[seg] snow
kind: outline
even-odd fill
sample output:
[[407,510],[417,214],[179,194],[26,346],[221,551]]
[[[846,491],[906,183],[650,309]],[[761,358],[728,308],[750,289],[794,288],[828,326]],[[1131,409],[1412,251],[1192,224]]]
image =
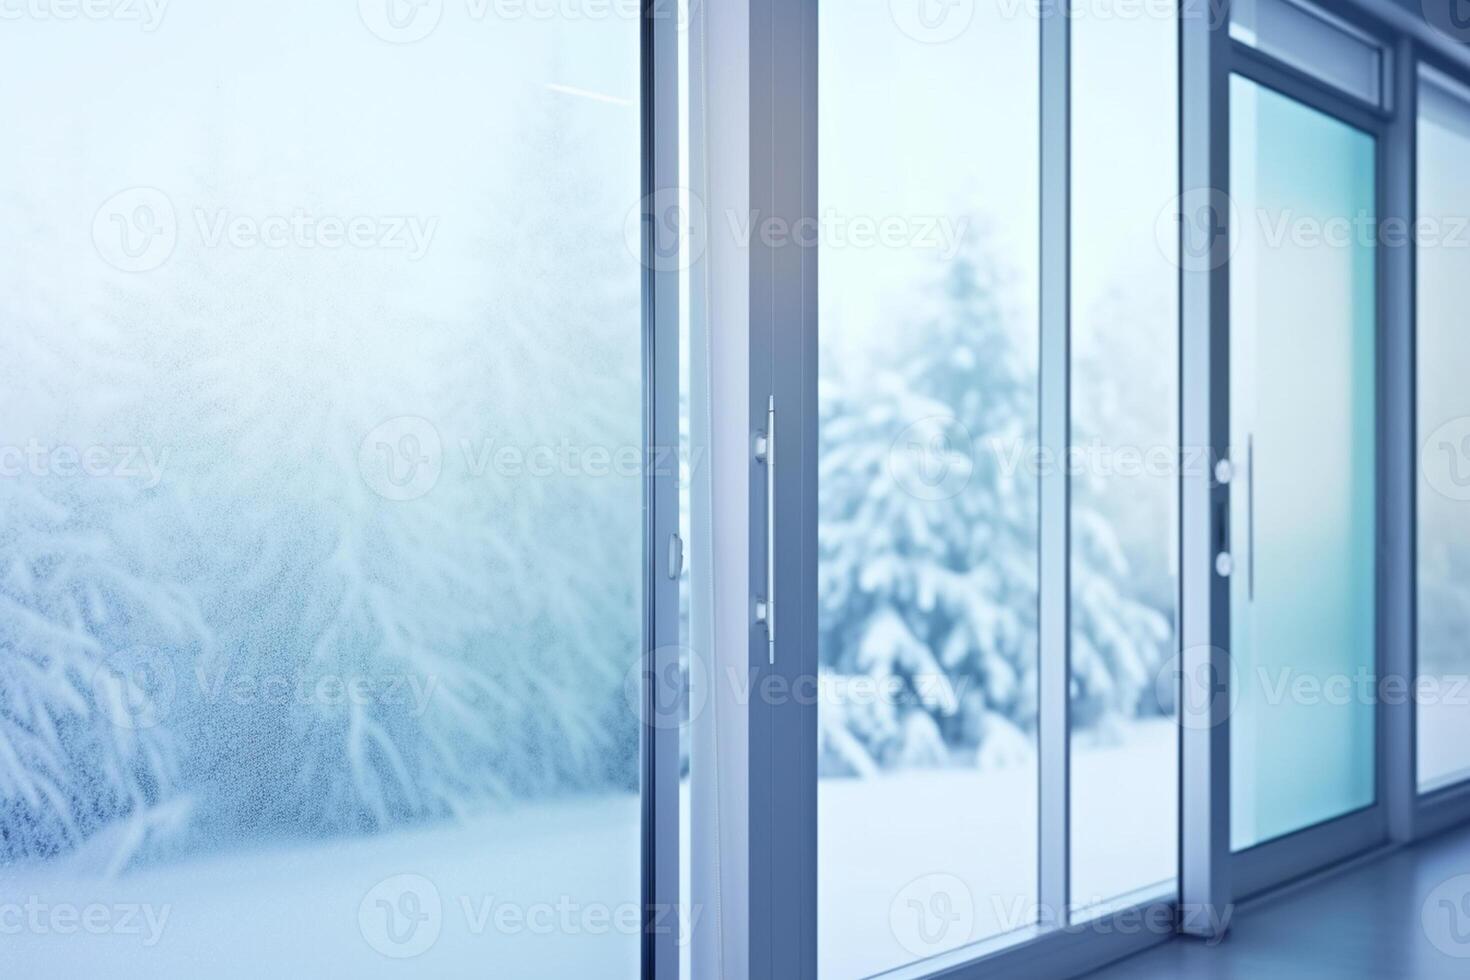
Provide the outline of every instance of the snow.
[[[507,808],[494,814],[412,830],[328,841],[255,847],[148,866],[107,879],[83,870],[85,855],[48,864],[13,865],[0,872],[0,970],[5,976],[216,977],[227,980],[277,976],[384,978],[415,976],[549,978],[635,976],[638,940],[617,924],[638,905],[638,801],[631,794]],[[915,879],[938,873],[957,877],[973,894],[974,922],[950,946],[1025,926],[1035,906],[1036,827],[1034,766],[997,769],[908,771],[865,780],[827,779],[819,782],[821,890],[819,937],[823,980],[847,980],[914,959],[890,920],[895,903]],[[1158,721],[1139,726],[1121,746],[1078,748],[1074,776],[1078,805],[1087,808],[1086,840],[1104,845],[1077,847],[1079,895],[1113,895],[1170,877],[1172,865],[1173,787],[1173,726]],[[404,910],[402,881],[431,883],[439,901],[439,915],[422,923],[411,941],[393,942],[379,897]],[[60,910],[99,905],[121,922],[123,910],[136,909],[136,931],[91,934],[74,924],[67,935],[48,925]],[[38,907],[42,930],[13,926]],[[437,925],[438,936],[416,957],[395,958],[425,941]]]
[[[161,864],[109,880],[72,872],[65,863],[11,867],[0,871],[0,974],[9,977],[214,978],[252,980],[265,976],[330,978],[467,977],[500,976],[552,980],[570,977],[632,977],[638,975],[639,807],[635,797],[624,795],[516,808],[456,824],[332,841],[239,850],[189,861]],[[440,911],[410,931],[405,917],[391,934],[380,898],[398,910],[412,910],[403,896],[429,881]],[[120,929],[93,935],[75,925],[64,935],[66,909],[83,910],[100,903]],[[126,911],[134,909],[136,931],[122,932]],[[23,917],[43,922],[42,929],[17,928]],[[399,957],[432,938],[417,956]]]
[[[821,980],[852,980],[917,960],[956,947],[1031,925],[1037,910],[1037,778],[1034,760],[1029,764],[989,770],[908,770],[865,780],[832,778],[819,782],[819,959]],[[1172,722],[1157,719],[1130,726],[1117,745],[1076,745],[1073,756],[1074,905],[1085,906],[1172,880],[1176,850],[1175,727]],[[903,918],[916,880],[950,875],[962,884],[948,886],[955,905],[974,911],[933,944],[917,943]]]

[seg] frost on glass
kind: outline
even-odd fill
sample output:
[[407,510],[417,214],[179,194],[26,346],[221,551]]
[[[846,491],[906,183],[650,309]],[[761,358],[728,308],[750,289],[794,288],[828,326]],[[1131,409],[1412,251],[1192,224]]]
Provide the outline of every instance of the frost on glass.
[[[634,975],[638,959],[637,686],[625,684],[640,651],[640,269],[624,228],[639,199],[637,19],[503,19],[448,7],[419,39],[362,8],[273,3],[172,7],[149,29],[125,20],[7,21],[0,72],[30,94],[0,108],[4,260],[0,268],[0,913],[25,927],[4,937],[0,966],[9,975],[198,975],[378,975],[413,967],[434,975]],[[95,906],[91,926],[65,931],[66,917]]]
[[1418,208],[1424,229],[1418,245],[1417,357],[1418,427],[1421,457],[1418,520],[1418,660],[1422,687],[1418,700],[1418,781],[1426,792],[1470,775],[1470,651],[1465,642],[1470,633],[1470,404],[1462,367],[1470,362],[1470,336],[1464,328],[1464,283],[1470,271],[1470,250],[1463,229],[1470,207],[1470,187],[1464,179],[1464,162],[1470,158],[1470,102],[1427,79],[1421,86],[1418,146]]

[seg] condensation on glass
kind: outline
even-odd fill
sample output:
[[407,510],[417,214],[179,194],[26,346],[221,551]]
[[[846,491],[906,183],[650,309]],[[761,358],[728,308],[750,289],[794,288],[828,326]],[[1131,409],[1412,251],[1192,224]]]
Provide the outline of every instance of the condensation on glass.
[[639,672],[642,622],[640,272],[637,238],[625,229],[641,198],[638,18],[477,18],[455,5],[265,3],[168,5],[160,20],[7,18],[0,40],[0,73],[22,97],[3,102],[0,291],[0,606],[0,894],[67,911],[98,928],[6,930],[0,961],[12,976],[198,977],[397,975],[545,977],[638,975],[640,938]]

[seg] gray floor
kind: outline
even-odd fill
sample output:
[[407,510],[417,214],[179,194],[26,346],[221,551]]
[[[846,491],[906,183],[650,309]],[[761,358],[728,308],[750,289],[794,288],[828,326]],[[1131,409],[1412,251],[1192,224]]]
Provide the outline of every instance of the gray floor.
[[1311,883],[1287,894],[1238,911],[1226,940],[1215,947],[1180,939],[1089,975],[1092,980],[1146,980],[1184,978],[1207,980],[1281,978],[1312,980],[1319,978],[1449,978],[1470,980],[1470,827],[1392,853],[1322,881]]

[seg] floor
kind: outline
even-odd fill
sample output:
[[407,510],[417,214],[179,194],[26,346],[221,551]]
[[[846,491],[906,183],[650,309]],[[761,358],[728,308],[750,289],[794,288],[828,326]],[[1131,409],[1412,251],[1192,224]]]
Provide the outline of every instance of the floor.
[[1470,831],[1470,827],[1397,851],[1340,874],[1238,910],[1226,941],[1215,947],[1180,939],[1089,975],[1090,980],[1172,980],[1181,977],[1202,980],[1267,980],[1278,977],[1299,980],[1373,978],[1409,980],[1470,977]]

